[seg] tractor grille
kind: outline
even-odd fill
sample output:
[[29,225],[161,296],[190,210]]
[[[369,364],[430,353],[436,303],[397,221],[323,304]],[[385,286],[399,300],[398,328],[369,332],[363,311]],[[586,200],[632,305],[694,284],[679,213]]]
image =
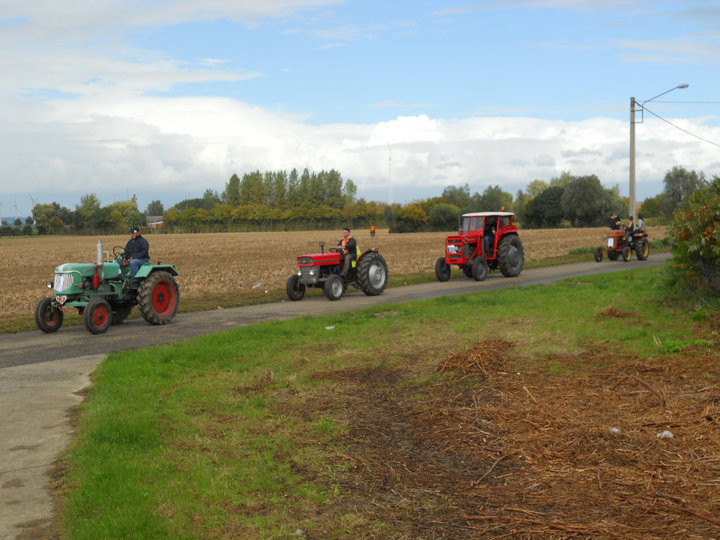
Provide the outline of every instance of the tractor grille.
[[316,266],[310,266],[308,267],[301,267],[298,272],[299,277],[302,284],[316,284],[320,277],[320,268]]
[[54,290],[58,292],[62,292],[73,286],[73,275],[69,273],[56,273],[54,283]]

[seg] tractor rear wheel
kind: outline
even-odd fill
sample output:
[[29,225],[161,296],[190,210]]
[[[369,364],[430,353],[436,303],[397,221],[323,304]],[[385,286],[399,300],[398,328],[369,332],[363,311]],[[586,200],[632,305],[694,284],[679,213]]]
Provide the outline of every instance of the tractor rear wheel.
[[286,293],[289,299],[293,301],[299,301],[304,297],[306,288],[304,284],[300,283],[298,274],[294,274],[287,280],[286,285]]
[[112,309],[109,302],[103,298],[96,297],[92,299],[85,307],[83,315],[86,329],[93,334],[100,334],[105,332],[112,323]]
[[643,261],[647,259],[649,255],[649,243],[646,237],[638,240],[636,248],[636,255],[637,259]]
[[382,294],[387,285],[388,279],[388,270],[386,260],[378,253],[370,252],[363,255],[357,264],[357,281],[362,291],[369,296],[376,296]]
[[325,295],[329,300],[334,301],[338,300],[342,297],[345,287],[343,280],[338,274],[330,274],[326,280],[323,288]]
[[631,251],[629,246],[627,244],[624,248],[623,246],[622,255],[623,261],[626,262],[630,259],[631,255]]
[[140,284],[138,291],[138,307],[143,317],[148,323],[156,325],[162,325],[166,324],[172,320],[176,314],[179,304],[179,288],[173,276],[169,272],[159,271],[155,271]]
[[435,271],[438,281],[443,282],[448,281],[450,277],[451,271],[451,267],[446,262],[444,257],[441,257],[436,260],[435,267]]
[[520,238],[516,235],[511,235],[502,237],[499,244],[497,256],[498,260],[498,265],[502,274],[506,277],[515,277],[521,274],[524,261],[524,250]]
[[597,262],[601,262],[603,258],[603,248],[597,246],[594,250],[594,260]]
[[35,316],[35,320],[38,327],[45,333],[51,333],[55,332],[61,327],[63,320],[63,312],[61,308],[52,305],[54,298],[48,297],[43,299],[36,305]]

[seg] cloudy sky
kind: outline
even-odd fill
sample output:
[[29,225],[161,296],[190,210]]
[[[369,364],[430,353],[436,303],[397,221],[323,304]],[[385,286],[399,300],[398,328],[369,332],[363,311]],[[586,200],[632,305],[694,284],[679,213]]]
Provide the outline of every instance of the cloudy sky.
[[[230,176],[255,170],[336,169],[357,185],[360,198],[403,203],[440,194],[444,186],[469,184],[472,193],[498,184],[513,194],[533,179],[548,180],[566,170],[575,175],[596,174],[608,188],[617,184],[628,195],[630,97],[649,101],[637,129],[637,195],[640,200],[660,192],[665,172],[676,165],[720,176],[720,4],[715,0],[450,0],[92,0],[0,0],[0,214],[27,216],[34,202],[58,202],[73,209],[83,194],[96,193],[104,205],[136,195],[141,211],[156,198],[167,208],[185,198],[200,197],[207,188],[221,192]],[[684,82],[690,86],[652,99]]]

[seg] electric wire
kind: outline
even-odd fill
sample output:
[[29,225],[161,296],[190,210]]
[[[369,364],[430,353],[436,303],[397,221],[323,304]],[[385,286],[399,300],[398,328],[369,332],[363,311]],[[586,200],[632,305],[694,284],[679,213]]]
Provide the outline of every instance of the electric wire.
[[675,128],[687,134],[704,142],[711,144],[720,148],[720,144],[710,140],[706,139],[687,130],[681,127],[674,124],[668,120],[662,117],[645,106],[641,104],[642,110],[647,112],[666,123]]

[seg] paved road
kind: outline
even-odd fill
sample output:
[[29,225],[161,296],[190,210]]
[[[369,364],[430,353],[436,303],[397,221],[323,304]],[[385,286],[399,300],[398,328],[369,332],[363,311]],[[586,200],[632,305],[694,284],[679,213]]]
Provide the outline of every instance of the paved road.
[[548,283],[569,277],[661,265],[669,258],[668,254],[655,254],[648,261],[588,262],[522,271],[521,277],[508,279],[494,272],[482,283],[462,278],[443,283],[435,282],[390,289],[378,297],[368,297],[360,292],[354,292],[335,302],[330,302],[323,296],[307,297],[301,302],[284,302],[178,315],[168,326],[152,326],[139,319],[127,321],[121,325],[113,326],[104,334],[92,335],[82,326],[62,328],[52,335],[36,331],[0,336],[0,466],[0,540],[54,537],[54,502],[48,487],[54,461],[71,440],[72,434],[67,412],[81,401],[82,390],[90,384],[89,375],[109,352],[169,343],[263,321],[288,319],[297,316],[336,313],[380,304],[404,302],[418,299],[483,291],[507,287]]
[[215,333],[222,330],[264,321],[285,319],[305,315],[317,315],[341,312],[380,304],[410,301],[416,299],[475,292],[511,286],[522,286],[551,282],[569,277],[661,265],[670,254],[656,254],[646,261],[632,260],[626,263],[619,261],[588,262],[526,270],[519,277],[510,279],[494,272],[482,283],[460,277],[444,283],[434,282],[388,289],[380,297],[367,297],[362,292],[352,290],[339,301],[330,302],[323,295],[308,297],[299,302],[288,301],[179,315],[168,326],[151,326],[141,319],[129,320],[118,326],[111,326],[105,334],[91,335],[83,326],[63,327],[53,335],[37,331],[0,336],[0,370],[7,367],[60,360],[66,358],[106,353],[169,343],[196,336]]

